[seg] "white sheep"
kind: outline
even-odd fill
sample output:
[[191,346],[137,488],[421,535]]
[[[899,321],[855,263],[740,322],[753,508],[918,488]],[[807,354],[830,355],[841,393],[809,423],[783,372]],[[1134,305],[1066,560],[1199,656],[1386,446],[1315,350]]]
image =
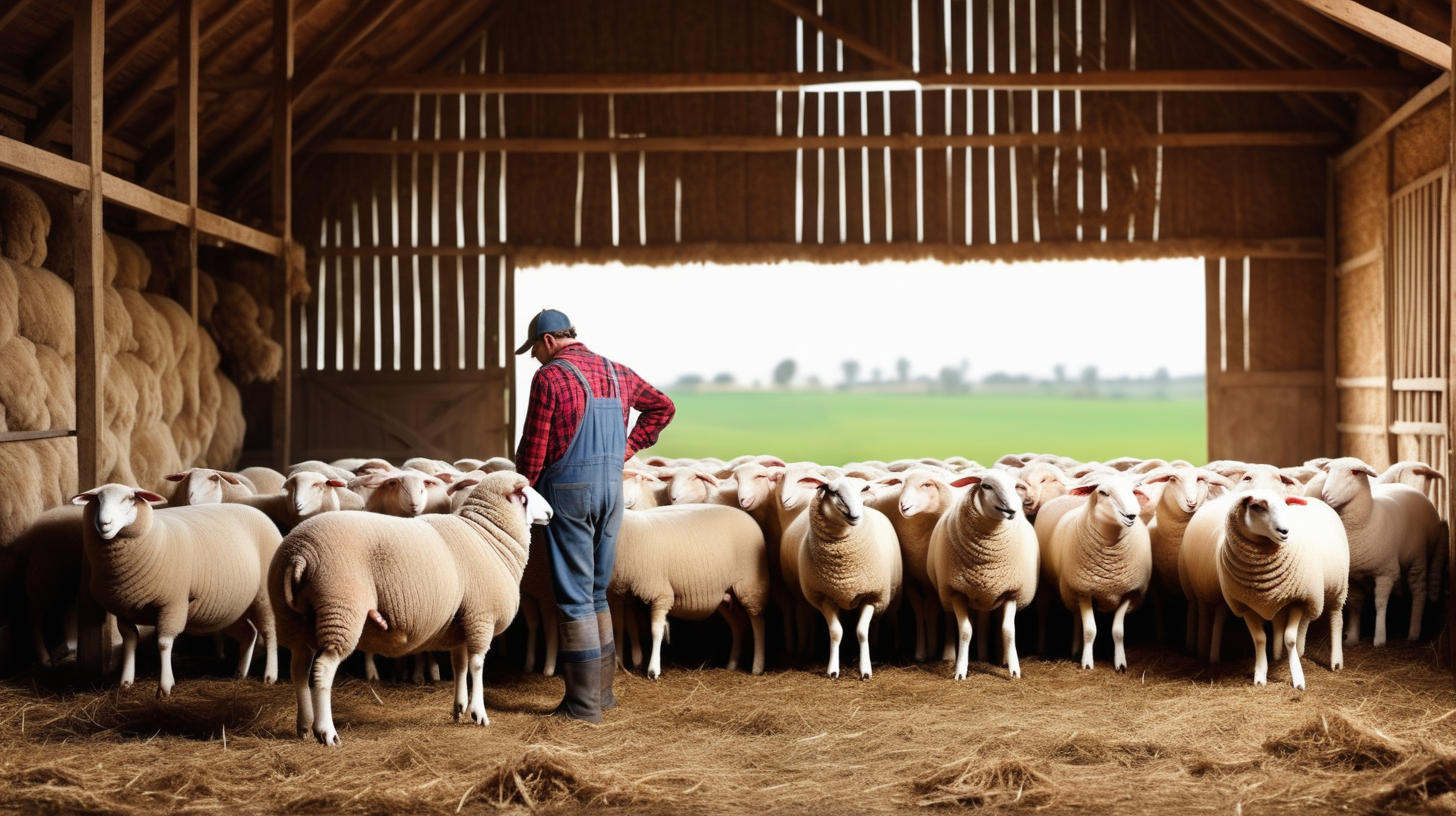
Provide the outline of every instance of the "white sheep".
[[1015,645],[1015,613],[1027,606],[1036,594],[1039,572],[1039,546],[1036,532],[1021,510],[1026,485],[1008,473],[987,470],[979,475],[967,475],[949,483],[949,488],[969,487],[938,520],[929,543],[928,572],[943,607],[954,611],[959,633],[954,679],[964,679],[967,675],[972,626],[969,611],[988,613],[999,607],[1003,609],[1002,634],[1003,652],[1011,677],[1018,678],[1021,673]]
[[617,542],[616,558],[608,590],[613,599],[636,599],[650,606],[652,645],[646,676],[655,680],[661,673],[661,647],[669,614],[680,619],[702,620],[719,611],[729,623],[734,636],[728,669],[736,669],[742,642],[742,627],[735,611],[735,603],[750,617],[754,638],[753,674],[763,673],[765,648],[763,615],[769,599],[768,567],[762,531],[750,516],[736,507],[691,504],[624,512]]
[[[950,487],[953,476],[927,466],[904,471],[871,483],[872,489],[866,504],[883,513],[889,518],[899,540],[903,569],[903,588],[915,619],[914,659],[924,660],[936,639],[938,621],[945,616],[936,586],[928,571],[928,563],[931,537],[941,517],[952,505],[958,492]],[[949,661],[955,659],[955,642],[947,626],[941,658]],[[889,485],[899,489],[883,490],[876,485]]]
[[342,510],[364,510],[365,500],[349,489],[343,480],[331,479],[313,471],[300,471],[285,479],[279,492],[237,498],[230,502],[253,507],[267,515],[284,534],[305,520],[321,513]]
[[256,495],[258,491],[252,481],[241,474],[205,468],[192,468],[187,470],[165,475],[167,481],[178,483],[169,502],[169,507],[214,504],[235,501],[245,496]]
[[430,649],[451,649],[455,678],[454,717],[466,712],[477,725],[489,724],[483,701],[483,665],[490,642],[504,631],[518,610],[518,588],[527,557],[528,525],[549,521],[551,509],[519,473],[496,473],[474,487],[467,502],[457,513],[400,518],[357,512],[326,513],[307,520],[284,539],[268,573],[280,639],[290,649],[293,682],[297,700],[297,733],[301,739],[311,731],[323,745],[340,745],[331,710],[331,688],[339,663],[357,648],[395,657]]
[[91,568],[90,588],[99,605],[118,618],[125,646],[121,680],[123,688],[134,682],[137,624],[156,625],[161,664],[158,696],[169,696],[174,685],[171,658],[172,643],[178,634],[225,632],[241,643],[238,676],[246,676],[257,639],[261,636],[266,647],[265,683],[277,680],[277,656],[273,614],[263,577],[282,537],[269,519],[254,508],[225,504],[152,510],[167,501],[155,493],[112,483],[73,496],[72,503],[84,507],[84,549]]
[[1145,472],[1142,481],[1143,485],[1158,484],[1164,486],[1156,502],[1153,518],[1148,527],[1154,570],[1152,590],[1157,640],[1164,643],[1166,620],[1165,597],[1184,597],[1178,571],[1178,554],[1187,525],[1197,511],[1210,496],[1233,487],[1233,483],[1219,474],[1196,468],[1184,461]]
[[252,484],[255,491],[259,495],[278,492],[282,490],[287,477],[283,474],[271,468],[259,466],[245,468],[238,472],[238,476]]
[[[1093,646],[1097,630],[1093,610],[1113,611],[1114,669],[1125,673],[1127,666],[1124,642],[1124,621],[1126,613],[1141,604],[1152,577],[1152,556],[1147,530],[1139,515],[1148,498],[1132,475],[1114,471],[1094,475],[1091,481],[1072,487],[1069,494],[1044,505],[1034,525],[1040,548],[1042,577],[1048,591],[1041,594],[1047,598],[1054,588],[1074,618],[1073,653],[1081,643],[1081,668],[1093,669]],[[1044,611],[1048,601],[1039,604]]]
[[1041,507],[1054,498],[1066,495],[1069,487],[1068,479],[1061,469],[1049,463],[1043,462],[1033,462],[1010,471],[1028,486],[1023,502],[1022,509],[1028,520],[1034,522]]
[[677,467],[664,472],[660,472],[658,476],[668,475],[668,502],[673,505],[692,504],[717,504],[733,507],[738,507],[737,483],[730,479],[721,479],[712,473],[698,467]]
[[401,517],[407,517],[450,512],[451,504],[446,483],[439,478],[414,469],[384,472],[373,472],[349,480],[347,484],[350,489],[362,488],[369,491],[364,507],[366,511]]
[[1339,458],[1324,464],[1327,475],[1321,498],[1338,513],[1346,529],[1350,554],[1350,612],[1346,620],[1346,644],[1358,643],[1360,612],[1368,585],[1373,584],[1376,613],[1374,645],[1383,646],[1386,640],[1386,614],[1391,591],[1403,577],[1410,591],[1412,606],[1408,638],[1416,641],[1420,635],[1424,608],[1430,594],[1428,583],[1440,587],[1440,570],[1429,570],[1433,561],[1443,567],[1448,530],[1431,502],[1421,491],[1403,484],[1371,484],[1378,474],[1364,462],[1354,458]]
[[1226,516],[1226,537],[1216,559],[1218,580],[1231,611],[1245,620],[1255,646],[1254,685],[1266,685],[1267,673],[1264,621],[1273,621],[1275,638],[1288,650],[1292,686],[1298,690],[1306,688],[1300,660],[1309,623],[1328,611],[1330,623],[1332,672],[1342,667],[1341,631],[1343,611],[1348,585],[1349,551],[1340,517],[1322,501],[1282,495],[1272,490],[1252,490],[1231,498]]
[[[1212,663],[1220,663],[1223,628],[1229,612],[1217,574],[1216,559],[1226,537],[1226,515],[1235,495],[1258,489],[1268,490],[1284,495],[1299,489],[1297,482],[1272,466],[1237,463],[1236,467],[1223,467],[1222,472],[1234,480],[1234,491],[1205,501],[1185,526],[1182,541],[1177,553],[1179,586],[1188,602],[1186,648]],[[1276,648],[1282,649],[1282,642],[1276,642]]]
[[288,475],[303,471],[317,472],[329,477],[346,481],[353,479],[357,474],[350,469],[341,468],[319,460],[306,460],[289,466]]
[[842,636],[839,610],[858,610],[856,633],[859,644],[859,672],[862,680],[872,677],[869,642],[870,623],[874,614],[886,612],[898,603],[903,571],[899,545],[893,526],[883,513],[863,505],[863,494],[870,486],[864,480],[846,476],[827,480],[810,475],[796,480],[799,485],[814,489],[805,512],[784,529],[783,551],[795,553],[798,584],[808,605],[820,611],[828,624],[830,639],[827,673],[832,679],[839,676],[839,647]]

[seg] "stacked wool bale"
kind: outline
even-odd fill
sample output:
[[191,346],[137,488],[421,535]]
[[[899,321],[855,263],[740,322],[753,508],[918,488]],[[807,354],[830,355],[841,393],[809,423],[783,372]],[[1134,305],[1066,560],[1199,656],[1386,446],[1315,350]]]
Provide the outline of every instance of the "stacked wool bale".
[[[241,450],[244,429],[240,393],[218,369],[223,356],[205,329],[195,326],[187,310],[174,300],[157,293],[157,283],[145,252],[130,240],[106,237],[100,374],[105,385],[100,480],[162,489],[165,474],[195,466],[231,469]],[[68,218],[53,221],[44,201],[24,185],[0,177],[0,432],[75,428],[74,235]],[[78,490],[76,439],[68,437],[27,442],[0,443],[0,490],[8,497],[0,516],[0,547],[9,543],[46,509],[59,505]],[[198,297],[201,315],[211,319],[219,298],[210,278],[203,275]],[[51,205],[66,206],[65,198],[57,197]]]

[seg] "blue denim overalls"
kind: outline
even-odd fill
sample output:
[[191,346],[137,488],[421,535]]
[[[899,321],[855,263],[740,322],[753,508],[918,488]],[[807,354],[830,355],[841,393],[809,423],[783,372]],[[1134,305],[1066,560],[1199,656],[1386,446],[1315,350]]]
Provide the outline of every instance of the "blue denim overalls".
[[[612,571],[623,510],[621,495],[626,439],[623,406],[614,365],[604,359],[614,395],[597,398],[581,371],[564,359],[547,364],[564,366],[576,376],[586,394],[585,410],[578,429],[563,457],[545,470],[535,486],[552,506],[555,515],[545,529],[555,598],[563,617],[570,621],[583,621],[608,611],[606,592]],[[562,643],[561,661],[584,661],[600,657],[600,648],[583,650],[586,654],[573,654],[572,644]]]

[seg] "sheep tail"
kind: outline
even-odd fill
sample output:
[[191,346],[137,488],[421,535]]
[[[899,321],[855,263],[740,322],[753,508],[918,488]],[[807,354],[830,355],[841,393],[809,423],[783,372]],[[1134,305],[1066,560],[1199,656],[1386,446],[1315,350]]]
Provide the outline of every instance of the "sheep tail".
[[303,603],[298,591],[301,588],[306,567],[306,560],[300,555],[294,555],[289,561],[283,584],[284,598],[288,607],[299,613],[304,613]]
[[368,612],[368,617],[372,620],[383,630],[387,631],[389,627],[383,616],[377,611],[377,610],[371,609]]

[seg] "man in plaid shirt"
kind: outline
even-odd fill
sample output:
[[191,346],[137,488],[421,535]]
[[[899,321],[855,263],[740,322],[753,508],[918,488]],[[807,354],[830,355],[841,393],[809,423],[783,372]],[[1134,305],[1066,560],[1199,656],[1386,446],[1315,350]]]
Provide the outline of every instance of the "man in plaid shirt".
[[[566,686],[565,696],[554,715],[600,723],[602,710],[616,705],[612,689],[616,657],[606,591],[611,576],[623,508],[621,498],[623,462],[637,451],[652,445],[676,411],[670,399],[628,369],[590,351],[578,339],[569,318],[557,310],[544,310],[532,319],[519,355],[529,350],[542,367],[533,378],[523,432],[516,456],[516,467],[552,505],[554,515],[545,532],[555,597],[562,619],[558,626],[558,660]],[[627,423],[633,407],[641,413],[628,435]]]

